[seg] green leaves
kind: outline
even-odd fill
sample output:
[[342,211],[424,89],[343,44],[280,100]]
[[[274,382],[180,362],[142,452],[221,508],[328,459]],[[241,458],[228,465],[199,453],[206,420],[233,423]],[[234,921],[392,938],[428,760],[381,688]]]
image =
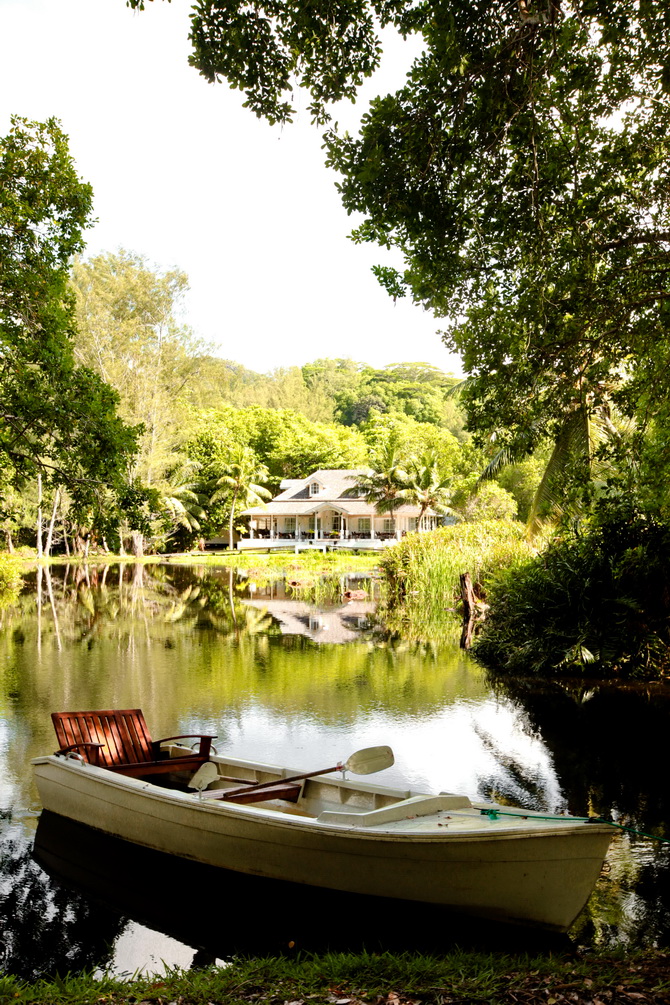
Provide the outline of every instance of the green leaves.
[[67,484],[82,504],[94,497],[101,483],[117,483],[134,451],[137,431],[125,425],[116,415],[117,395],[90,370],[76,366],[73,354],[74,315],[72,298],[67,288],[69,257],[83,247],[82,231],[91,222],[92,188],[79,179],[69,154],[67,139],[54,118],[39,124],[15,116],[9,134],[0,140],[0,465],[8,467],[15,482],[21,482],[41,470],[56,483]]
[[199,0],[193,6],[190,37],[194,50],[190,61],[208,81],[214,82],[225,76],[230,86],[244,90],[246,106],[272,123],[291,121],[294,112],[290,97],[294,84],[308,90],[312,100],[310,108],[315,122],[324,123],[327,119],[326,104],[346,97],[353,98],[359,85],[379,65],[380,49],[374,17],[379,7],[361,0],[314,0],[310,4],[281,3],[276,0],[257,0],[241,5],[235,0]]

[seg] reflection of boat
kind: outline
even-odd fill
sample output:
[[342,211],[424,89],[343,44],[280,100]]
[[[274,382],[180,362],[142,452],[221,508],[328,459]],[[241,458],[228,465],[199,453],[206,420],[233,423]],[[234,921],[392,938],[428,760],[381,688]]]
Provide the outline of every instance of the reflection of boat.
[[[215,776],[201,794],[160,785],[71,758],[53,755],[32,761],[44,808],[140,846],[237,872],[333,890],[439,905],[481,917],[535,925],[555,931],[565,931],[584,905],[597,878],[612,832],[608,826],[472,802],[465,796],[417,793],[330,777],[310,777],[294,787],[277,785],[263,793],[266,798],[245,805],[223,797],[243,779],[248,785],[280,781],[291,774],[287,769],[217,756],[204,766]],[[293,801],[276,796],[285,788]]]
[[[197,952],[196,963],[245,955],[272,955],[277,953],[378,950],[440,952],[452,944],[469,945],[479,948],[518,946],[518,932],[508,926],[487,925],[477,918],[470,926],[462,917],[449,916],[439,907],[355,895],[237,873],[178,858],[132,844],[44,810],[37,826],[33,857],[54,881],[103,907],[188,945]],[[547,945],[544,932],[540,946]]]

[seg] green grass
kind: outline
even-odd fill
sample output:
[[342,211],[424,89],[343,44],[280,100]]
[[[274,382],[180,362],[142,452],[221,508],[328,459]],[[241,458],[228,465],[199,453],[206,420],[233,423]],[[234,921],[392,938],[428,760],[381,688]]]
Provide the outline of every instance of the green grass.
[[467,571],[484,594],[500,570],[518,567],[528,562],[537,551],[526,539],[524,525],[516,521],[488,520],[469,523],[461,523],[431,532],[407,535],[397,546],[385,552],[380,564],[387,581],[387,600],[383,615],[388,627],[411,639],[429,639],[446,641],[449,636],[456,637],[460,616],[459,598],[460,594],[459,576]]
[[[194,551],[181,553],[154,555],[146,555],[139,559],[131,555],[122,556],[108,553],[90,553],[87,559],[80,555],[68,557],[61,555],[51,558],[48,564],[92,564],[133,563],[138,561],[144,564],[166,563],[173,565],[197,565],[232,568],[238,571],[253,569],[266,570],[269,577],[280,579],[288,572],[303,569],[317,575],[323,575],[352,572],[369,572],[378,568],[380,563],[380,553],[361,553],[341,551],[325,553],[319,552],[287,552],[271,554],[235,551],[216,553]],[[36,564],[37,558],[36,554],[23,557],[23,563]]]
[[77,976],[26,983],[9,976],[0,977],[0,1003],[25,1002],[55,1005],[167,1005],[172,1002],[181,1005],[282,1005],[286,1003],[329,1005],[339,1002],[376,1005],[445,1005],[449,1003],[501,1005],[570,1005],[585,1005],[598,1002],[665,1005],[670,1003],[670,959],[663,953],[579,956],[575,954],[536,956],[456,951],[438,957],[415,954],[334,954],[234,961],[230,966],[188,971],[173,970],[164,975],[131,980]]

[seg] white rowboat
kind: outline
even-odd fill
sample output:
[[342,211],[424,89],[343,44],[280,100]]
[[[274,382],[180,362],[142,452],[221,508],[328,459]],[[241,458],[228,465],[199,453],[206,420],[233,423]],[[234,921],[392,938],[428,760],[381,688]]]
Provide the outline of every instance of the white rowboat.
[[[264,791],[265,799],[244,805],[221,797],[242,782],[253,784],[279,782],[295,774],[286,768],[215,755],[198,772],[194,784],[207,787],[197,792],[182,783],[169,773],[149,781],[100,767],[74,756],[50,755],[32,760],[42,805],[47,810],[132,843],[183,858],[242,873],[358,894],[434,904],[488,919],[537,926],[560,933],[568,929],[585,904],[598,877],[613,831],[608,825],[470,801],[467,796],[409,791],[324,775],[302,779],[296,802],[274,797],[272,787]],[[184,756],[184,748],[174,743],[165,749],[171,757]]]

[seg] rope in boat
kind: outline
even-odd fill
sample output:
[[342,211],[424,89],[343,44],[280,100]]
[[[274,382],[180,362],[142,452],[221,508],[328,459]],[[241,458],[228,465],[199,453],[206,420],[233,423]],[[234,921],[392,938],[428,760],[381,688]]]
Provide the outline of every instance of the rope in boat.
[[524,817],[523,813],[506,811],[495,809],[487,809],[481,808],[480,813],[489,817],[489,819],[494,820],[501,816],[517,817],[523,819],[534,819],[601,824],[607,825],[625,831],[634,835],[663,843],[670,843],[670,838],[662,837],[630,827],[599,816],[577,817],[572,816],[568,817],[556,814],[548,815],[542,815],[535,813]]

